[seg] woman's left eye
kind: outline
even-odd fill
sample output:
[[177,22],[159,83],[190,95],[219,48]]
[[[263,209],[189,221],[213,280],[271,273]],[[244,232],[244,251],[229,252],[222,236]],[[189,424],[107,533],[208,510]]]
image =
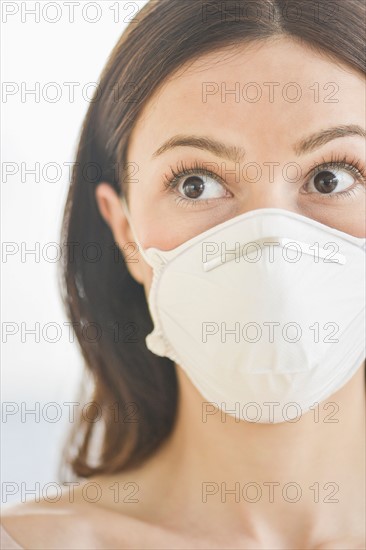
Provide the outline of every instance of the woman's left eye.
[[345,170],[339,169],[327,169],[319,172],[311,178],[307,188],[307,192],[318,192],[322,194],[338,193],[347,190],[355,181],[355,177]]
[[358,183],[362,183],[363,177],[361,169],[357,163],[348,163],[344,161],[335,161],[317,167],[312,173],[304,187],[307,193],[312,193],[329,196],[347,194],[349,189],[354,187]]

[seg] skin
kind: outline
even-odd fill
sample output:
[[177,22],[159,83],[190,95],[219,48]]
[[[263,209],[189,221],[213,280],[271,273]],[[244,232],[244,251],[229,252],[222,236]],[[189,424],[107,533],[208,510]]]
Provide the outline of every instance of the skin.
[[[318,423],[312,411],[303,415],[297,423],[255,424],[213,414],[207,423],[201,422],[202,397],[177,364],[180,395],[177,423],[170,439],[143,466],[122,474],[93,478],[102,487],[102,497],[96,505],[84,501],[80,486],[75,491],[75,501],[72,505],[67,492],[57,504],[29,502],[15,507],[4,515],[3,524],[21,545],[40,548],[218,548],[324,549],[365,548],[365,391],[364,364],[350,380],[327,400],[338,407],[337,422],[326,422],[326,403],[320,403]],[[336,156],[357,159],[365,172],[365,139],[357,135],[339,138],[301,156],[295,154],[292,147],[295,142],[322,129],[349,124],[365,126],[365,80],[363,75],[333,62],[286,38],[248,45],[239,46],[235,54],[224,50],[206,55],[170,78],[150,100],[141,114],[129,141],[128,160],[139,165],[138,181],[130,184],[129,207],[139,240],[144,248],[152,246],[168,250],[225,220],[258,208],[277,207],[301,214],[358,237],[365,237],[365,187],[360,183],[349,198],[320,197],[316,189],[304,190],[310,168]],[[161,179],[175,163],[212,162],[231,171],[236,165],[207,151],[184,146],[172,149],[153,159],[152,155],[161,144],[176,134],[204,135],[245,149],[248,155],[243,163],[254,162],[262,167],[262,177],[255,182],[242,178],[236,183],[230,175],[226,178],[227,190],[211,180],[210,203],[185,207],[174,200],[180,193],[166,192]],[[279,90],[289,82],[297,82],[303,92],[301,100],[295,103],[285,102],[278,90],[273,103],[266,92],[258,103],[235,102],[232,94],[222,103],[219,93],[202,102],[202,82],[226,82],[229,90],[238,82],[256,82],[280,82]],[[108,184],[102,182],[95,191],[98,206],[121,249],[134,239],[118,197]],[[230,490],[238,483],[257,482],[263,489],[263,497],[255,505],[242,497],[238,503],[230,493],[224,503],[217,492],[202,503],[202,481],[220,484],[224,480]],[[152,281],[152,269],[139,254],[137,263],[127,263],[131,275],[143,286],[147,295]],[[138,503],[114,502],[111,484],[136,482]],[[282,488],[288,482],[296,482],[302,488],[302,498],[294,504],[282,498]],[[294,161],[301,167],[301,177],[288,182],[282,175],[282,167]],[[322,101],[332,90],[323,91],[328,82],[338,83],[337,104]],[[271,503],[264,482],[279,482]],[[264,162],[279,162],[270,182]],[[362,182],[348,171],[342,171],[341,182]],[[316,81],[320,86],[321,101],[316,102],[310,88]],[[314,482],[319,484],[319,502],[314,502]],[[336,502],[326,502],[337,485]]]

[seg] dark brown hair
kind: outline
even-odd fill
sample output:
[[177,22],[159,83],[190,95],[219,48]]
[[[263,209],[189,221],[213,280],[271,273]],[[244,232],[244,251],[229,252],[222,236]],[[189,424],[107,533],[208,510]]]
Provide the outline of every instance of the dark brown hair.
[[[80,477],[122,471],[136,466],[146,459],[167,439],[174,425],[177,407],[178,387],[174,363],[169,359],[156,356],[145,346],[145,337],[153,328],[143,287],[130,276],[122,254],[114,242],[112,232],[99,213],[94,192],[99,182],[106,181],[120,194],[125,193],[128,169],[126,154],[130,134],[143,107],[164,80],[183,64],[211,51],[241,43],[288,36],[335,62],[365,73],[365,0],[303,0],[208,1],[200,0],[150,0],[123,33],[109,58],[83,124],[64,215],[61,240],[68,245],[61,275],[62,294],[69,318],[74,327],[92,383],[92,405],[79,418],[66,445],[63,465]],[[92,460],[92,441],[97,434],[100,442],[100,453]],[[100,411],[102,411],[102,433],[97,430]]]

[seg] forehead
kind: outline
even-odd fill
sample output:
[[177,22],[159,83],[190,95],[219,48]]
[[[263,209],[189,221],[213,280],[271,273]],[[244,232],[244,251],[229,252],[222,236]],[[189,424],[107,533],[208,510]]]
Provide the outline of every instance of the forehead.
[[[366,115],[365,79],[363,74],[289,39],[280,38],[254,42],[211,52],[185,64],[172,74],[158,89],[142,110],[130,138],[130,151],[140,148],[135,139],[138,134],[140,145],[146,147],[148,142],[155,144],[164,137],[179,133],[208,133],[218,135],[224,130],[227,137],[237,140],[240,135],[258,144],[266,140],[272,145],[279,133],[297,135],[295,125],[299,127],[302,134],[332,123],[364,123]],[[266,129],[265,137],[263,133],[264,125]]]

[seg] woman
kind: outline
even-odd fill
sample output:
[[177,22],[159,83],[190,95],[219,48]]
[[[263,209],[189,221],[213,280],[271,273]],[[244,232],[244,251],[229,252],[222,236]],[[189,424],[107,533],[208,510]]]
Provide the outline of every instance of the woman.
[[[58,502],[30,502],[8,508],[2,519],[9,548],[134,548],[365,549],[365,432],[364,297],[362,286],[366,231],[365,224],[365,3],[361,0],[307,2],[278,0],[223,2],[160,0],[147,3],[119,40],[101,77],[100,88],[84,122],[64,218],[63,241],[76,243],[64,264],[65,302],[94,384],[94,418],[82,416],[69,444],[66,459],[77,481],[66,486]],[[97,261],[89,261],[84,251],[92,244],[99,253]],[[93,322],[99,338],[86,337],[83,329]]]

